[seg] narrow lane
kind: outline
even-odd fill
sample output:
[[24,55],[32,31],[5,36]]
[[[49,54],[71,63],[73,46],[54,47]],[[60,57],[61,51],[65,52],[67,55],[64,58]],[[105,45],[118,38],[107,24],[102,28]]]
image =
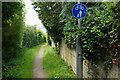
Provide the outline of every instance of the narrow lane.
[[41,46],[41,47],[35,59],[33,69],[33,78],[48,78],[46,71],[43,69],[43,56],[44,46],[46,45]]

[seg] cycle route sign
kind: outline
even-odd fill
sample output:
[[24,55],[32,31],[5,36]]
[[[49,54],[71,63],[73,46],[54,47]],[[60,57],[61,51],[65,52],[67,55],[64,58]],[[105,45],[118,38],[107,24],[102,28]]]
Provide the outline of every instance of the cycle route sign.
[[85,17],[86,13],[87,13],[87,9],[85,5],[81,4],[77,4],[73,7],[72,12],[74,16],[74,17],[79,18]]

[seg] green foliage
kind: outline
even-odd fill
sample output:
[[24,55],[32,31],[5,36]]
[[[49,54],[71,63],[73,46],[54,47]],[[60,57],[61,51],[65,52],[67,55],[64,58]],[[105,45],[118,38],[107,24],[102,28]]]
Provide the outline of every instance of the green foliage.
[[47,36],[47,42],[51,47],[52,43],[52,40],[48,32],[46,38]]
[[[99,61],[104,61],[104,65],[107,67],[103,69],[109,70],[107,69],[106,68],[110,66],[112,62],[113,56],[118,50],[114,46],[118,44],[117,43],[120,38],[120,32],[119,34],[120,28],[120,14],[119,16],[120,8],[120,2],[116,3],[84,3],[88,8],[86,17],[82,18],[81,23],[81,27],[79,30],[77,23],[78,25],[78,22],[76,18],[72,16],[72,8],[75,3],[48,3],[34,3],[35,7],[35,9],[38,8],[40,8],[40,10],[35,10],[39,13],[39,17],[45,25],[45,26],[53,39],[54,36],[54,39],[58,41],[63,37],[64,37],[66,43],[69,48],[75,48],[76,46],[76,37],[79,37],[80,43],[82,47],[83,55],[84,59],[86,59],[93,63],[97,63]],[[64,36],[58,36],[58,34],[56,36],[56,32],[60,34]],[[60,26],[57,28],[54,27],[56,24]],[[57,6],[59,6],[59,12],[57,7]],[[58,24],[60,23],[61,25]],[[56,39],[58,38],[59,40]],[[106,60],[108,59],[109,61]],[[112,55],[112,59],[111,57]]]
[[48,73],[49,78],[76,78],[76,76],[72,70],[72,67],[70,66],[62,59],[60,57],[58,54],[58,51],[56,49],[49,46],[45,46],[44,50],[44,54],[43,63],[44,67]]
[[[73,7],[75,3],[46,3],[40,2],[42,3],[34,3],[35,7],[35,9],[39,8],[41,10],[36,10],[38,13],[40,18],[44,24],[48,32],[51,36],[55,43],[60,41],[62,37],[64,38],[66,43],[69,48],[75,48],[76,46],[76,39],[78,36],[81,43],[80,43],[82,47],[83,57],[88,60],[94,64],[98,62],[99,61],[103,61],[104,63],[104,69],[108,70],[108,67],[110,70],[110,66],[112,63],[112,61],[114,54],[120,50],[116,48],[113,46],[118,46],[118,42],[120,38],[120,32],[119,34],[120,28],[120,14],[119,16],[120,10],[120,2],[114,3],[84,3],[88,8],[86,17],[82,18],[81,23],[81,27],[79,30],[78,26],[78,22],[76,18],[72,16],[72,7]],[[56,27],[57,24],[57,29]],[[59,5],[59,9],[58,7]]]
[[39,3],[36,2],[34,3],[33,4],[36,11],[37,13],[38,11],[39,18],[43,23],[45,27],[47,30],[47,31],[55,43],[59,42],[60,41],[62,36],[63,36],[62,31],[63,31],[63,27],[61,26],[64,25],[60,23],[60,19],[59,15],[61,11],[62,7],[61,8],[61,3],[46,2],[44,3],[45,2],[41,2]]
[[24,27],[24,16],[23,9],[21,9],[25,7],[24,6],[22,2],[17,2],[11,3],[7,2],[3,2],[2,5],[2,46],[3,44],[2,49],[3,60],[7,61],[6,62],[13,58],[14,57],[16,57],[17,53],[19,54],[20,49],[22,45],[23,32],[24,30],[23,31]]
[[61,22],[65,24],[64,27],[63,32],[65,36],[65,38],[64,36],[65,42],[69,48],[74,48],[76,44],[76,37],[77,33],[76,32],[78,28],[77,25],[77,19],[75,19],[72,13],[72,9],[75,4],[76,3],[63,3],[62,7],[63,5],[63,8],[60,15],[61,17]]
[[[117,13],[112,12],[112,10],[107,9],[107,7],[103,4],[98,7],[94,7],[88,8],[88,13],[86,17],[82,20],[82,24],[83,23],[79,32],[79,36],[81,37],[80,39],[82,43],[83,53],[86,58],[86,59],[94,61],[103,60],[108,56],[110,56],[110,53],[113,54],[114,55],[116,51],[114,47],[113,46],[116,42],[117,44],[117,39],[119,39],[120,35],[118,31],[120,27],[120,25],[115,23],[117,22],[115,21],[119,18],[115,19],[115,18]],[[109,54],[106,50],[104,46],[105,45],[107,45],[108,48],[110,52]]]
[[46,42],[46,35],[44,35],[42,31],[38,30],[37,31],[37,35],[38,39],[36,40],[38,40],[38,44],[41,42]]
[[41,44],[39,45],[29,49],[27,49],[21,50],[23,51],[19,54],[21,55],[17,55],[20,57],[15,58],[7,63],[3,63],[3,67],[2,76],[4,80],[7,80],[9,78],[13,78],[11,79],[16,78],[32,78],[33,63],[36,55],[37,55],[38,52],[40,48],[43,44]]
[[36,28],[35,26],[31,27],[25,27],[24,20],[24,16],[25,14],[23,10],[24,6],[22,2],[11,2],[13,3],[7,2],[3,2],[2,5],[2,59],[3,63],[2,68],[3,72],[2,73],[3,78],[7,80],[9,80],[5,78],[32,78],[32,74],[33,62],[36,55],[37,54],[40,47],[40,45],[36,47],[30,49],[24,50],[25,47],[23,46],[31,47],[35,46],[39,44],[40,44],[45,41],[45,37],[41,31],[40,30],[36,30]]
[[[84,58],[88,60],[93,63],[97,64],[98,61],[104,61],[104,69],[106,70],[106,74],[108,70],[110,70],[112,62],[113,56],[118,50],[114,47],[118,42],[118,41],[120,38],[120,32],[119,34],[120,28],[120,17],[119,13],[120,7],[119,5],[120,3],[110,3],[112,5],[109,5],[109,3],[98,3],[94,3],[94,6],[91,6],[91,3],[86,3],[87,6],[89,6],[88,8],[86,17],[82,18],[81,21],[81,27],[82,28],[78,29],[76,24],[77,20],[73,17],[72,18],[70,14],[68,19],[67,15],[65,15],[67,11],[67,10],[71,9],[71,8],[70,4],[72,5],[72,3],[68,3],[64,6],[62,13],[63,18],[66,26],[65,26],[63,31],[65,36],[65,38],[64,38],[68,47],[71,48],[75,48],[76,46],[76,42],[75,38],[78,37],[81,43],[80,43],[82,47],[82,50]],[[70,9],[64,9],[66,6]],[[107,44],[107,48],[106,46]]]
[[23,42],[23,46],[25,46],[29,48],[30,47],[36,46],[37,45],[43,42],[45,37],[44,36],[42,32],[42,31],[36,29],[36,26],[28,26],[28,24],[25,28],[24,33]]
[[52,43],[50,39],[50,36],[48,36],[47,40],[49,45],[51,46]]

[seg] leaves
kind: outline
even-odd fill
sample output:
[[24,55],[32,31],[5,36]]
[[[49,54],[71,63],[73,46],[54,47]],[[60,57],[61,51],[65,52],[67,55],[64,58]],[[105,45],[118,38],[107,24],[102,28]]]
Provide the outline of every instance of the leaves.
[[39,17],[40,21],[41,19],[44,25],[47,30],[47,31],[52,38],[55,43],[59,42],[61,39],[62,36],[63,38],[63,32],[62,34],[63,29],[62,25],[63,27],[63,23],[59,21],[61,20],[60,19],[59,15],[61,11],[62,7],[61,9],[61,3],[56,2],[56,3],[49,2],[48,4],[48,2],[44,3],[43,2],[37,3],[36,2],[32,4],[36,7],[33,8],[37,9],[35,8],[40,8],[40,10],[37,10]]
[[[106,56],[110,55],[111,54],[115,54],[115,52],[119,50],[112,46],[116,45],[117,47],[117,44],[120,38],[120,32],[119,34],[120,28],[120,14],[119,16],[120,10],[120,2],[116,3],[103,3],[99,2],[101,3],[83,3],[88,7],[87,11],[87,15],[81,20],[81,27],[79,30],[78,25],[78,21],[72,14],[72,7],[73,7],[75,3],[37,3],[33,3],[42,10],[38,11],[39,15],[40,20],[41,19],[49,33],[52,37],[55,42],[58,42],[62,39],[60,38],[64,38],[65,42],[69,48],[75,48],[76,46],[76,37],[79,37],[79,39],[81,43],[83,55],[85,58],[86,59],[92,62],[95,62],[103,60],[104,61]],[[103,46],[103,45],[107,45],[107,49]]]
[[45,41],[44,37],[45,39],[45,37],[42,32],[42,31],[36,29],[36,26],[31,26],[27,25],[25,28],[24,32],[23,43],[24,48],[25,46],[29,48],[37,45]]
[[2,5],[2,15],[3,13],[2,17],[3,15],[2,19],[3,23],[2,24],[2,36],[3,52],[3,60],[7,61],[6,62],[10,60],[8,59],[11,59],[16,56],[16,52],[19,53],[21,46],[22,48],[22,43],[23,39],[22,41],[24,29],[25,24],[24,26],[24,18],[23,9],[21,9],[25,7],[24,6],[22,2],[17,2],[11,3],[7,2],[3,2]]
[[[64,6],[62,11],[61,12],[61,19],[62,22],[65,22],[65,24],[63,32],[65,36],[64,38],[66,43],[69,48],[75,48],[76,46],[76,41],[74,40],[78,35],[82,44],[81,47],[82,45],[83,56],[90,61],[95,62],[95,61],[104,60],[106,54],[107,55],[111,55],[105,50],[105,48],[100,46],[104,44],[104,43],[107,44],[108,47],[110,51],[114,52],[117,50],[111,46],[117,42],[118,36],[120,34],[117,29],[118,26],[120,28],[119,22],[118,19],[120,18],[116,18],[116,16],[114,15],[118,14],[114,12],[105,5],[100,3],[98,8],[98,6],[95,6],[99,4],[95,3],[94,6],[88,7],[87,13],[86,17],[82,18],[81,24],[81,28],[79,30],[77,27],[77,20],[72,17],[72,15],[69,15],[69,19],[66,12],[70,9],[65,9],[68,8],[72,8],[68,6],[70,5],[69,4],[73,5],[72,3],[66,3]],[[91,3],[87,3],[88,6],[92,4]],[[114,26],[116,25],[117,27]],[[117,19],[114,19],[115,18]]]

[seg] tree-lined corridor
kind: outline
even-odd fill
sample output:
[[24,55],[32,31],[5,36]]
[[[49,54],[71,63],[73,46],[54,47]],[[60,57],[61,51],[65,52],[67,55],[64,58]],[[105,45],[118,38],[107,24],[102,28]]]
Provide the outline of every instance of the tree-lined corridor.
[[[87,13],[85,17],[81,19],[81,29],[78,28],[78,19],[73,16],[72,12],[73,6],[78,2],[33,2],[29,1],[24,3],[24,1],[18,2],[2,2],[2,75],[3,79],[14,78],[56,78],[77,78],[76,74],[77,70],[76,65],[77,64],[76,57],[76,39],[79,39],[78,43],[81,47],[82,51],[82,55],[78,56],[81,56],[83,60],[83,78],[119,78],[119,72],[120,66],[119,68],[120,60],[120,6],[120,2],[84,2],[80,2],[87,7]],[[27,12],[29,12],[30,16],[25,16]],[[29,17],[28,20],[24,18]],[[27,20],[30,21],[28,25]],[[27,8],[24,6],[27,5]],[[37,14],[37,21],[36,17]]]

